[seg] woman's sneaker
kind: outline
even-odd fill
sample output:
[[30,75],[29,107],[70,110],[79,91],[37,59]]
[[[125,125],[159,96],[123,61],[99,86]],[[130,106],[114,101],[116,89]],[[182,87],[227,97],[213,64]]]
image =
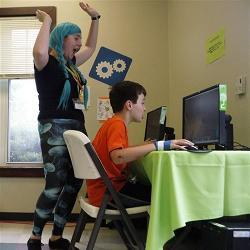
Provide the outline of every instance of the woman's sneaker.
[[49,241],[49,245],[50,249],[67,250],[68,250],[70,245],[70,241],[66,239],[62,238],[59,239],[54,241],[50,240]]
[[40,239],[32,239],[30,238],[27,243],[28,250],[39,250],[43,249],[40,247],[44,244],[42,244]]

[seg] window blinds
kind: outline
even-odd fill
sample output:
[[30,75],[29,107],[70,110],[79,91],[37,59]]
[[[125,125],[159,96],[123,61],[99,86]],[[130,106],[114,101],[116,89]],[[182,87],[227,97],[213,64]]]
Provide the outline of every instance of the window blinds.
[[32,49],[33,51],[33,46],[38,33],[41,26],[41,22],[40,22],[33,16],[27,16],[25,17],[1,17],[0,20],[0,78],[22,78],[33,77],[34,71]]

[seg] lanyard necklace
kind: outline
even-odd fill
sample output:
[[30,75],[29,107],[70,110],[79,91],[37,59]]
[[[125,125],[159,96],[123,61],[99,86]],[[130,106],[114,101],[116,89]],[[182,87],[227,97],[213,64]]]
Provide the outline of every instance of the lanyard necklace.
[[78,88],[82,88],[81,79],[77,71],[71,66],[68,67],[67,65],[66,68],[70,73],[74,79],[77,83],[77,85],[80,87]]
[[83,87],[81,83],[81,79],[77,71],[71,66],[68,67],[67,65],[66,68],[68,71],[72,76],[76,82],[78,86],[79,96],[80,101],[82,102],[83,100]]
[[[71,66],[68,67],[66,64],[65,66],[68,72],[70,72],[70,73],[76,82],[78,86],[79,98],[80,101],[83,102],[83,90],[84,86],[82,86],[81,82],[82,82],[80,77],[77,71]],[[55,58],[59,58],[57,56],[57,52],[53,49],[52,48],[51,55],[54,56]]]

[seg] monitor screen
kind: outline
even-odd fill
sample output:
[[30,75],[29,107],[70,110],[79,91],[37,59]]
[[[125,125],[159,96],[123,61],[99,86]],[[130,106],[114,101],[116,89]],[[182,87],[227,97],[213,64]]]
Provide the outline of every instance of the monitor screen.
[[183,138],[190,140],[196,144],[201,146],[214,145],[225,145],[226,141],[225,120],[225,111],[222,111],[220,107],[220,86],[219,84],[203,90],[183,98]]
[[162,106],[158,108],[147,113],[146,126],[144,140],[150,139],[151,140],[163,140],[164,138],[166,122],[166,106]]

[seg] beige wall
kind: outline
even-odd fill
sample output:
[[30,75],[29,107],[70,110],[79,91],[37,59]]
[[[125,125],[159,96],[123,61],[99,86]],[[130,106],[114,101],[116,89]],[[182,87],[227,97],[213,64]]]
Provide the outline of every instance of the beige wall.
[[[250,136],[248,132],[250,125],[250,118],[248,108],[250,101],[248,83],[246,95],[241,96],[235,95],[235,82],[238,76],[242,75],[246,75],[249,83],[250,49],[250,1],[246,0],[240,1],[228,1],[172,1],[168,3],[167,10],[169,45],[168,49],[169,69],[169,120],[176,129],[179,136],[181,136],[182,106],[182,97],[202,89],[222,82],[227,84],[228,88],[228,113],[232,114],[235,134],[235,140],[243,144],[250,145]],[[205,42],[212,34],[220,30],[222,27],[225,31],[225,55],[220,59],[211,64],[207,64],[205,60]]]
[[[235,140],[243,144],[250,145],[250,137],[247,132],[250,127],[250,119],[247,111],[249,99],[248,87],[246,95],[240,97],[234,94],[234,82],[239,75],[246,75],[248,80],[250,71],[249,48],[250,34],[249,30],[250,20],[250,2],[246,0],[217,0],[201,0],[143,1],[117,1],[99,0],[97,1],[87,1],[99,10],[102,16],[100,23],[100,33],[97,47],[103,46],[111,48],[132,57],[133,61],[126,79],[134,80],[143,83],[148,92],[147,103],[148,111],[160,105],[168,105],[168,125],[175,127],[177,136],[181,137],[182,103],[182,97],[189,94],[220,82],[228,83],[228,112],[232,115],[235,128]],[[11,212],[33,212],[34,204],[43,184],[43,180],[39,179],[0,178],[0,211]],[[86,37],[86,27],[89,23],[89,19],[82,13],[77,5],[77,1],[70,0],[66,1],[14,1],[0,0],[0,7],[43,5],[52,5],[57,6],[58,22],[67,20],[79,24],[83,29],[83,37]],[[205,41],[222,27],[225,29],[226,49],[225,56],[213,63],[208,65],[205,61]],[[99,126],[96,120],[96,97],[108,94],[108,89],[106,85],[89,78],[89,84],[91,88],[91,108],[86,114],[87,131],[92,139]],[[142,142],[145,122],[132,125],[129,131],[134,143]],[[82,67],[82,71],[88,74],[95,57]],[[15,203],[12,199],[18,195],[19,200]]]
[[36,201],[43,187],[44,179],[40,178],[0,178],[0,212],[17,212],[32,213],[34,210]]
[[[88,75],[97,53],[100,47],[103,46],[113,49],[132,58],[133,60],[126,78],[140,82],[145,86],[148,92],[147,104],[148,110],[160,105],[167,105],[167,95],[168,91],[167,78],[167,66],[166,62],[167,54],[167,32],[166,3],[159,1],[101,1],[87,1],[99,10],[102,16],[100,20],[100,30],[96,54],[80,69],[87,75]],[[20,211],[27,212],[33,212],[35,201],[43,186],[43,180],[39,179],[19,178],[0,178],[0,211],[5,212],[9,211],[16,212]],[[85,39],[91,19],[78,7],[78,1],[70,0],[46,1],[24,1],[0,0],[0,7],[8,7],[48,5],[57,6],[57,22],[70,21],[78,24],[82,27],[83,39]],[[88,78],[91,89],[91,108],[85,113],[87,131],[92,139],[99,127],[99,122],[96,121],[96,102],[98,96],[108,95],[108,85],[96,81],[90,78]],[[131,125],[130,132],[133,143],[143,142],[144,132],[145,121],[141,124]],[[18,194],[18,199],[24,201],[21,203],[11,200]],[[158,86],[163,94],[159,97]],[[21,186],[23,191],[19,192]],[[164,70],[157,70],[158,67]],[[8,189],[8,196],[5,195]]]

